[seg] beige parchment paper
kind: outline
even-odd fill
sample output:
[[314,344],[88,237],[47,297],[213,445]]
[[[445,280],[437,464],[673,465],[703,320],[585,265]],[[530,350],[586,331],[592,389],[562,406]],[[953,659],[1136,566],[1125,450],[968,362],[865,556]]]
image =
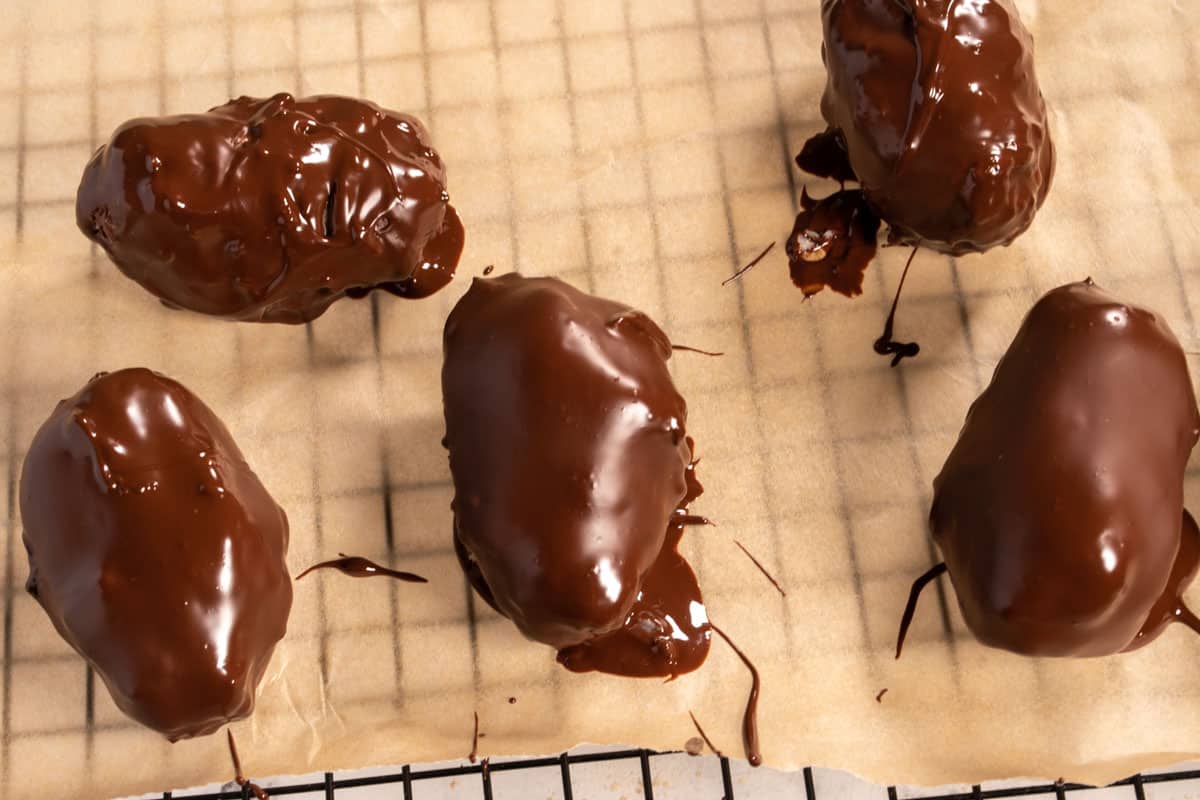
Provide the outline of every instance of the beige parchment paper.
[[[222,736],[171,745],[124,718],[21,587],[27,572],[13,490],[27,442],[54,405],[98,370],[147,365],[187,383],[223,417],[292,521],[292,571],[342,550],[429,576],[427,587],[317,575],[297,585],[292,618],[252,719],[234,726],[247,769],[259,775],[465,757],[478,710],[485,754],[553,753],[582,741],[678,748],[692,735],[690,708],[725,752],[740,752],[739,721],[749,682],[741,663],[718,642],[705,668],[671,684],[569,674],[469,593],[450,548],[449,478],[441,439],[440,330],[448,309],[483,266],[557,276],[645,309],[680,343],[726,352],[721,359],[681,353],[674,359],[708,491],[694,507],[720,526],[688,533],[683,547],[700,575],[711,614],[759,664],[764,682],[761,722],[766,760],[776,767],[831,766],[887,782],[935,783],[1027,775],[1100,782],[1200,753],[1200,641],[1177,629],[1137,654],[1092,661],[1031,661],[977,646],[953,605],[927,594],[902,662],[891,659],[897,618],[911,580],[935,561],[924,526],[931,482],[967,411],[1032,301],[1051,286],[1090,275],[1124,297],[1160,310],[1189,349],[1200,349],[1200,22],[1197,0],[1026,0],[1021,9],[1036,38],[1041,83],[1054,112],[1059,159],[1056,185],[1032,230],[1009,249],[959,260],[919,253],[900,313],[897,334],[921,341],[922,356],[894,371],[870,351],[907,252],[884,251],[855,302],[824,293],[806,304],[788,282],[781,246],[741,282],[722,289],[720,280],[789,230],[801,183],[789,160],[820,123],[817,106],[822,84],[818,0],[24,0],[6,4],[0,26],[0,447],[3,600],[0,795],[91,799],[231,778]],[[343,301],[308,328],[227,323],[166,310],[106,262],[74,228],[73,193],[87,156],[126,117],[204,109],[236,95],[280,92],[356,94],[427,119],[450,169],[450,190],[469,231],[459,280],[431,301]],[[782,599],[734,546],[742,540],[788,588]],[[1200,504],[1200,480],[1188,477],[1188,501]]]

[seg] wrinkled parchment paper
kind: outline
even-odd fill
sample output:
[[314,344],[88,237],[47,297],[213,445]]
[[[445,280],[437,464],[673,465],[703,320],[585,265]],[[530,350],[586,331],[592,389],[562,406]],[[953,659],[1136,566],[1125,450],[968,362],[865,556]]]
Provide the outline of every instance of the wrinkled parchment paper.
[[[677,749],[694,733],[686,711],[693,709],[721,749],[736,753],[748,674],[720,642],[702,670],[670,684],[570,674],[469,594],[450,549],[450,498],[439,394],[440,330],[448,309],[482,267],[555,275],[645,309],[680,343],[726,352],[720,359],[680,352],[673,367],[689,404],[707,492],[694,507],[720,526],[688,533],[683,546],[700,574],[711,614],[759,664],[764,680],[761,725],[768,764],[841,767],[881,781],[931,783],[1029,775],[1098,782],[1200,753],[1200,642],[1180,628],[1138,653],[1094,661],[1036,661],[978,647],[964,630],[951,598],[944,618],[935,592],[927,594],[901,663],[891,658],[897,619],[911,579],[935,561],[924,527],[931,481],[975,396],[1031,303],[1045,289],[1090,275],[1116,293],[1162,311],[1188,349],[1199,351],[1200,7],[1195,0],[1027,0],[1021,7],[1037,42],[1038,73],[1056,118],[1058,180],[1034,228],[1010,249],[959,260],[919,253],[900,312],[897,335],[921,341],[922,356],[894,371],[870,351],[907,252],[885,250],[856,302],[826,293],[805,304],[788,282],[782,246],[737,285],[719,282],[790,228],[801,181],[789,159],[821,124],[816,107],[823,82],[817,0],[213,0],[24,0],[7,6],[0,31],[0,362],[5,587],[0,795],[7,797],[103,797],[232,778],[222,736],[172,746],[124,718],[21,587],[27,570],[12,489],[27,442],[55,403],[100,370],[146,365],[187,383],[221,415],[292,520],[292,571],[344,550],[429,576],[427,587],[317,575],[297,584],[294,613],[252,719],[235,726],[246,769],[255,775],[465,757],[478,710],[483,754],[553,753],[584,740]],[[115,270],[73,227],[73,194],[86,157],[128,116],[205,109],[235,95],[284,91],[358,94],[426,118],[450,169],[450,190],[469,231],[459,280],[431,301],[343,301],[307,329],[220,322],[165,309]],[[746,544],[787,587],[782,599],[732,543]],[[1188,479],[1188,500],[1200,504],[1200,480]]]

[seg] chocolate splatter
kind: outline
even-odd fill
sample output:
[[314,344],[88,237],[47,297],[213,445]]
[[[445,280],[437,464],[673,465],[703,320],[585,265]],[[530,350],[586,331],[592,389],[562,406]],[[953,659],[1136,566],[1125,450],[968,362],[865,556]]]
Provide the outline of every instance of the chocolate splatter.
[[356,556],[349,556],[343,553],[338,553],[340,558],[313,564],[294,578],[298,581],[315,570],[322,569],[334,569],[350,577],[363,578],[384,576],[394,578],[401,581],[416,583],[428,583],[428,579],[413,573],[398,571],[378,564],[365,558]]

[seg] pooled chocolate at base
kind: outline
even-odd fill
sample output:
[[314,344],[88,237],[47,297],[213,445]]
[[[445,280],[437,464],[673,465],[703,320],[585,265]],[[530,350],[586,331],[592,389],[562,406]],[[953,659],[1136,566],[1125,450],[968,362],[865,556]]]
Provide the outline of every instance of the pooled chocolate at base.
[[463,227],[447,195],[445,168],[419,120],[357,99],[328,95],[297,99],[283,92],[267,99],[242,97],[202,114],[133,119],[120,126],[86,166],[77,194],[76,216],[79,229],[104,249],[120,270],[170,306],[241,321],[301,323],[315,319],[340,297],[362,298],[376,287],[406,298],[423,298],[442,288],[452,277],[464,244]]
[[935,481],[929,528],[943,555],[967,625],[982,643],[1035,656],[1103,656],[1148,644],[1170,621],[1196,622],[1179,599],[1195,572],[1200,551],[1195,523],[1183,508],[1183,478],[1189,456],[1200,434],[1200,417],[1183,349],[1158,314],[1119,301],[1089,281],[1056,288],[1038,301],[1027,316],[985,390],[972,405],[959,438]]
[[804,188],[800,201],[802,210],[786,243],[791,279],[807,299],[827,287],[844,296],[853,297],[861,294],[865,270],[876,254],[880,220],[866,201],[861,191],[843,190],[819,200],[812,199]]
[[916,244],[956,256],[1010,243],[1030,226],[1052,183],[1055,156],[1047,121],[1047,112],[1034,69],[1032,40],[1010,0],[897,0],[823,0],[823,56],[828,78],[820,109],[830,129],[807,143],[798,161],[803,168],[821,176],[858,181],[866,201],[889,226],[891,243]]
[[339,558],[314,564],[296,576],[294,580],[299,581],[313,571],[321,569],[334,569],[349,577],[364,578],[384,576],[407,582],[420,583],[428,583],[428,579],[413,573],[398,571],[378,564],[365,558],[339,553]]
[[708,651],[711,632],[694,573],[675,549],[687,521],[685,507],[702,489],[695,479],[692,442],[686,435],[686,405],[674,386],[666,365],[672,351],[668,338],[648,317],[624,305],[586,294],[556,279],[509,275],[477,280],[449,316],[445,330],[442,381],[450,466],[454,482],[454,545],[462,566],[480,597],[513,621],[528,638],[556,647],[561,662],[571,670],[597,670],[639,677],[679,675],[699,667]]
[[[674,667],[669,673],[672,677],[690,670],[681,668],[690,664],[692,669],[703,663],[709,648],[708,621],[701,605],[701,594],[695,574],[677,549],[688,517],[678,514],[672,521],[660,554],[649,571],[643,575],[638,596],[622,627],[559,650],[557,657],[559,663],[573,672],[595,671],[638,677],[653,677],[663,675],[664,663]],[[679,504],[682,510],[703,491],[695,478],[693,465],[686,470],[688,491]]]
[[20,509],[30,566],[29,589],[65,640],[93,666],[123,713],[174,740],[208,734],[253,712],[256,690],[278,641],[285,634],[293,593],[285,559],[288,543],[288,519],[255,475],[224,425],[195,395],[175,381],[143,368],[98,374],[76,395],[61,402],[35,436],[25,459],[20,482]]

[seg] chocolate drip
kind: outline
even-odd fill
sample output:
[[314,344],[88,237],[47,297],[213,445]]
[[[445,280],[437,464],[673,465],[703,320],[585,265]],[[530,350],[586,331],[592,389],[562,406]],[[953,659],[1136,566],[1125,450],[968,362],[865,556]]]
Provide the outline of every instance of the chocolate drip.
[[776,242],[771,242],[757,256],[727,279],[722,282],[722,286],[739,279],[745,274],[759,264],[774,248]]
[[1138,648],[1154,640],[1169,623],[1180,622],[1194,632],[1200,633],[1200,621],[1183,601],[1183,594],[1195,578],[1200,562],[1200,531],[1193,516],[1185,509],[1183,514],[1180,545],[1165,590],[1150,612],[1145,623],[1134,639],[1126,648],[1127,652]]
[[781,585],[759,561],[740,541],[734,540],[734,544],[744,553],[767,580],[771,583],[781,596],[785,597],[788,595]]
[[463,568],[479,596],[514,622],[527,637],[556,647],[560,663],[574,671],[597,670],[634,677],[675,676],[698,668],[709,648],[710,632],[696,577],[676,548],[686,525],[707,522],[687,514],[687,505],[703,491],[695,476],[692,441],[686,434],[686,404],[675,389],[666,365],[673,349],[665,334],[646,316],[621,304],[582,293],[559,280],[508,275],[476,280],[446,321],[442,380],[450,464],[454,482],[454,545]]
[[819,177],[836,180],[843,185],[847,182],[857,182],[857,177],[850,163],[845,140],[840,131],[830,128],[823,132],[810,137],[803,146],[801,153],[795,159],[798,167],[803,171]]
[[428,583],[427,579],[419,575],[387,568],[365,558],[339,553],[340,558],[314,564],[296,576],[294,580],[298,581],[315,570],[322,569],[334,569],[350,577],[361,578],[384,576],[391,577],[401,581],[417,583]]
[[684,351],[714,357],[720,357],[724,355],[724,353],[704,350],[693,347],[675,344],[671,345],[673,352]]
[[329,95],[298,99],[284,92],[267,99],[242,97],[204,113],[132,120],[120,126],[86,166],[77,194],[76,215],[80,230],[104,249],[120,270],[170,306],[242,321],[300,323],[315,319],[340,297],[361,298],[377,287],[402,297],[419,298],[434,293],[451,279],[464,244],[463,228],[448,199],[444,166],[419,120],[355,99]]
[[899,342],[893,339],[893,331],[896,313],[901,293],[910,268],[917,251],[915,246],[904,267],[882,334],[874,344],[874,349],[877,354],[887,356],[894,356],[891,363],[893,368],[899,365],[903,359],[917,356],[920,351],[920,345],[915,342]]
[[693,712],[689,710],[689,715],[704,744],[707,745],[710,751],[719,758],[724,757],[723,754],[712,742],[701,726]]
[[742,661],[751,673],[752,679],[752,684],[743,718],[743,740],[747,760],[753,766],[760,766],[762,762],[757,722],[757,707],[760,690],[760,676],[755,666],[750,660],[719,627],[710,623],[712,630],[722,638]]
[[286,562],[288,519],[250,468],[227,429],[205,404],[179,383],[143,368],[96,375],[78,394],[61,402],[31,442],[20,480],[20,505],[24,540],[37,599],[61,635],[96,670],[122,712],[173,740],[209,734],[253,711],[256,689],[285,630],[293,598]]
[[244,777],[234,737],[231,730],[227,728],[227,738],[229,750],[235,773],[234,783],[244,790],[248,789],[253,794],[257,800],[269,800],[269,793],[261,787]]
[[468,757],[469,762],[473,764],[477,761],[478,753],[478,744],[480,736],[479,727],[479,717],[477,712],[473,712],[473,717],[474,721],[473,726],[472,745]]
[[901,656],[903,645],[916,610],[920,595],[929,583],[933,582],[947,571],[947,565],[943,562],[934,566],[915,580],[910,589],[910,593],[902,615],[897,638],[895,657],[897,661]]

